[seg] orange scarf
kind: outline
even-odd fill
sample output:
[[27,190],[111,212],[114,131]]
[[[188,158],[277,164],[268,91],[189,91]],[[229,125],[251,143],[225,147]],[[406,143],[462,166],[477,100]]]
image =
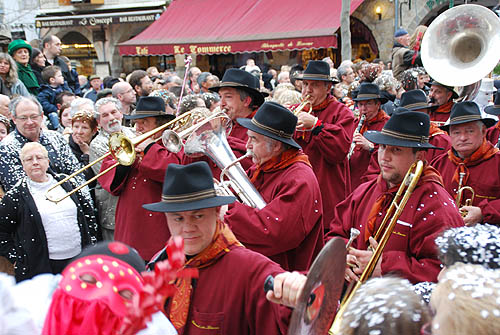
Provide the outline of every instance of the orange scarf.
[[294,148],[286,150],[279,155],[273,157],[267,161],[261,166],[258,165],[251,178],[251,182],[254,183],[257,179],[261,172],[272,172],[284,169],[289,166],[296,162],[303,162],[312,167],[308,159],[308,156],[306,155],[300,150]]
[[[365,240],[368,244],[369,237],[375,236],[375,224],[380,212],[382,214],[383,209],[389,205],[388,201],[393,199],[400,186],[401,185],[397,185],[381,193],[376,200],[369,213],[365,230]],[[417,184],[417,187],[421,185],[426,182],[434,182],[439,183],[442,187],[443,183],[441,176],[438,171],[426,162],[420,179]],[[382,174],[379,174],[377,181],[377,183],[386,183],[382,178]]]
[[[221,257],[230,251],[230,246],[243,246],[236,238],[228,226],[224,222],[217,221],[217,227],[211,244],[200,253],[189,260],[185,263],[184,268],[195,268],[200,269],[205,268],[215,263]],[[177,289],[173,297],[170,305],[169,318],[180,335],[184,332],[184,327],[188,318],[190,302],[193,290],[192,282],[190,278],[178,278],[175,284]]]
[[389,116],[381,109],[380,108],[376,116],[369,120],[365,121],[360,131],[360,134],[364,134],[368,129],[368,126],[370,126],[375,123],[382,121],[387,121],[389,118]]
[[459,177],[460,173],[465,173],[461,186],[466,185],[468,179],[469,173],[467,167],[477,165],[483,161],[489,159],[499,151],[499,149],[494,147],[490,142],[485,139],[481,145],[471,156],[464,159],[461,158],[456,155],[453,149],[448,150],[448,157],[457,167],[453,176],[453,180],[459,183]]
[[432,137],[436,135],[442,134],[446,134],[446,132],[439,128],[437,124],[433,122],[431,122],[430,125],[429,133],[429,137]]
[[437,113],[450,113],[452,108],[454,104],[453,100],[448,102],[438,107],[434,112]]

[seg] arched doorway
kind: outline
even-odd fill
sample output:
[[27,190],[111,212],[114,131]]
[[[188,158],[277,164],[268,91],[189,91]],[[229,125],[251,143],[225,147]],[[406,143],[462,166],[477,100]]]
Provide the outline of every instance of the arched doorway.
[[94,46],[85,36],[78,32],[70,31],[64,35],[61,39],[63,51],[62,54],[71,59],[73,67],[76,69],[79,74],[88,76],[94,73],[94,63],[98,58]]
[[[351,16],[350,19],[351,43],[352,51],[352,60],[360,59],[364,60],[371,61],[379,56],[379,48],[375,38],[369,28],[362,21],[355,17]],[[340,27],[337,32],[339,35],[338,47],[336,51],[337,56],[336,59],[341,60],[341,42]],[[340,65],[337,62],[336,66]]]

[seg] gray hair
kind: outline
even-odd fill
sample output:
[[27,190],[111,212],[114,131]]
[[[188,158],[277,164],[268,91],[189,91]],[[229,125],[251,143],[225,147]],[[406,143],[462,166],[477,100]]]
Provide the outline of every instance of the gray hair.
[[85,98],[77,98],[72,101],[70,105],[70,113],[72,117],[78,112],[79,112],[82,106],[84,105],[88,105],[92,106],[93,109],[94,107],[94,103],[91,99]]
[[283,79],[284,79],[284,78],[287,73],[290,79],[290,73],[287,71],[283,71],[279,73],[277,77],[278,82],[279,81]]
[[94,116],[96,120],[99,120],[100,116],[99,109],[104,105],[111,103],[113,103],[117,109],[121,111],[122,106],[119,100],[113,97],[107,97],[101,99],[96,102],[94,108],[95,112]]
[[202,84],[202,83],[206,82],[212,74],[209,72],[203,72],[198,76],[197,81],[198,84],[201,88]]
[[341,65],[337,70],[337,77],[341,82],[342,80],[342,76],[348,75],[347,74],[347,72],[350,67],[351,69],[351,66],[347,65]]
[[33,103],[37,106],[39,110],[39,114],[42,115],[43,113],[43,109],[40,103],[35,97],[30,95],[31,96],[19,96],[12,100],[10,104],[9,105],[9,110],[13,118],[17,117],[16,116],[16,110],[18,105],[22,102],[28,101]]

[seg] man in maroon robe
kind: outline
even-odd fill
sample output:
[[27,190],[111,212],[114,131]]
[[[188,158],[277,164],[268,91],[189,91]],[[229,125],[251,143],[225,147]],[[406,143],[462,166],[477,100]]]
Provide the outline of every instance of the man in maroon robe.
[[449,118],[451,109],[454,103],[452,100],[458,98],[458,94],[455,91],[453,87],[447,86],[433,80],[428,86],[430,86],[429,97],[430,98],[429,105],[432,107],[429,113],[431,120],[432,121],[444,124]]
[[[353,281],[362,273],[374,252],[366,250],[371,245],[374,249],[378,242],[373,239],[404,177],[409,169],[416,161],[425,159],[425,150],[435,148],[428,142],[430,122],[429,115],[398,108],[380,132],[370,131],[364,134],[368,140],[379,145],[378,156],[381,172],[377,178],[361,185],[344,201],[335,208],[335,217],[330,226],[331,230],[328,237],[338,236],[348,239],[352,228],[358,229],[361,233],[354,241],[348,252],[348,263],[355,265],[354,269],[346,268],[346,277]],[[436,281],[440,266],[434,242],[435,237],[443,230],[463,224],[453,200],[443,187],[441,178],[436,170],[424,162],[424,170],[401,215],[398,220],[379,261],[376,265],[373,276],[392,274],[405,278],[414,283],[425,281]]]
[[228,209],[224,219],[235,235],[245,246],[266,256],[279,264],[287,271],[303,271],[308,269],[323,245],[323,220],[321,195],[319,186],[308,159],[299,146],[292,138],[296,126],[297,118],[288,109],[274,102],[265,102],[252,119],[241,118],[236,121],[248,130],[247,150],[251,153],[254,164],[249,173],[252,183],[268,205],[259,210],[237,202]]
[[333,217],[333,211],[337,203],[343,200],[351,191],[349,165],[347,157],[355,127],[353,114],[345,105],[337,101],[330,93],[333,81],[330,75],[330,69],[328,63],[321,61],[309,61],[306,70],[296,80],[302,80],[302,98],[304,99],[308,96],[312,106],[312,112],[308,113],[307,106],[305,111],[298,114],[297,130],[294,135],[294,139],[301,146],[308,157],[319,183],[323,200],[323,208],[324,222],[328,223]]
[[[372,155],[376,152],[377,146],[369,141],[362,135],[368,130],[380,131],[390,117],[381,109],[381,105],[388,99],[381,97],[379,87],[372,83],[364,82],[360,85],[358,95],[352,100],[356,101],[360,116],[354,121],[358,131],[353,135],[353,142],[351,145],[352,154],[349,158],[351,184],[352,190],[356,189],[362,182],[361,179],[366,172]],[[359,126],[361,117],[363,117],[364,121],[361,127]]]
[[[496,127],[490,127],[487,131],[486,137],[489,142],[495,145],[497,146],[495,147],[500,147],[500,123],[496,122],[498,123],[494,126]],[[500,88],[495,94],[494,105],[492,106],[486,106],[484,109],[485,112],[489,114],[494,115],[498,117],[500,116]]]
[[[211,91],[219,93],[221,97],[221,109],[228,115],[232,122],[232,128],[227,140],[237,159],[246,153],[246,145],[247,139],[246,129],[236,122],[236,118],[252,118],[258,108],[264,101],[264,97],[260,90],[260,83],[258,78],[243,70],[233,68],[227,70],[224,74],[219,86],[209,88]],[[205,157],[200,160],[207,161],[215,178],[219,179],[221,171],[212,161]],[[240,162],[246,171],[252,164],[251,159],[247,158]],[[201,159],[184,156],[182,162],[184,165]]]
[[[156,201],[160,199],[163,179],[167,166],[171,163],[180,163],[180,156],[170,152],[160,143],[156,141],[163,134],[159,132],[135,147],[137,155],[134,163],[130,166],[119,165],[99,178],[99,182],[105,190],[119,197],[116,210],[115,240],[125,243],[136,249],[144,260],[149,260],[164,244],[170,236],[164,215],[147,211],[140,207],[142,203],[148,201]],[[124,118],[135,120],[137,133],[145,133],[171,120],[174,116],[166,113],[165,104],[161,97],[140,97],[135,113]],[[101,172],[117,162],[109,155],[102,163]]]
[[[297,273],[286,273],[276,264],[264,256],[243,247],[226,224],[219,220],[221,206],[234,202],[235,198],[231,196],[217,196],[214,187],[212,174],[206,162],[196,162],[188,165],[171,164],[167,169],[162,193],[161,202],[142,206],[152,212],[165,212],[169,228],[173,236],[181,236],[184,240],[184,251],[188,259],[183,267],[197,269],[199,274],[197,279],[178,279],[175,284],[177,289],[173,297],[166,301],[163,310],[177,330],[179,334],[240,334],[286,334],[291,310],[266,300],[285,303],[291,307],[295,306],[299,291],[305,282],[305,276]],[[273,291],[265,293],[263,287],[267,275],[277,275]],[[164,248],[152,260],[148,267],[152,270],[156,262],[166,259],[168,255]]]
[[[437,123],[431,121],[429,133],[429,143],[438,148],[436,149],[427,149],[425,158],[427,162],[431,162],[436,157],[443,153],[443,149],[447,150],[451,148],[451,141],[447,133],[438,127]],[[400,102],[400,107],[402,107],[412,111],[423,112],[429,114],[429,108],[426,95],[422,90],[410,90],[402,94]],[[377,177],[380,172],[380,168],[378,164],[377,153],[376,151],[371,159],[366,172],[361,178],[361,182],[365,182]]]
[[[483,118],[477,103],[467,101],[455,104],[451,112],[450,124],[440,127],[450,134],[452,148],[446,153],[434,159],[431,163],[441,174],[446,189],[452,197],[457,198],[459,190],[463,190],[459,207],[466,216],[462,219],[467,224],[474,224],[480,222],[495,224],[500,224],[500,156],[499,149],[494,147],[486,138],[486,130],[497,122],[491,118]],[[472,197],[470,190],[461,189],[466,186],[470,187],[474,190],[475,196],[471,205],[465,205],[465,200]]]

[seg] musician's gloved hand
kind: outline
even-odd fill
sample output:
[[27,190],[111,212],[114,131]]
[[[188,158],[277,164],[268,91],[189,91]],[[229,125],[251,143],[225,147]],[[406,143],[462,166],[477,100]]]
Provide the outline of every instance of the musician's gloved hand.
[[355,133],[353,137],[353,141],[356,145],[357,148],[361,148],[368,151],[372,149],[374,147],[372,143],[365,138],[362,134],[359,133]]
[[483,221],[483,217],[482,213],[481,208],[474,206],[464,206],[459,209],[463,210],[467,210],[467,215],[463,218],[465,225],[473,225],[477,223],[479,223]]
[[[357,267],[353,269],[354,274],[358,275],[358,276],[362,274],[366,267],[373,254],[372,251],[365,250],[361,250],[350,248],[348,251],[348,255],[354,256],[356,261]],[[379,277],[382,275],[381,266],[382,257],[380,257],[376,265],[371,277]],[[372,236],[369,240],[371,248],[374,250],[378,247],[378,244]]]
[[270,301],[276,303],[282,304],[292,308],[296,306],[300,295],[304,287],[307,277],[304,275],[297,272],[285,272],[278,275],[274,278],[274,290],[271,290],[266,293],[266,298]]
[[308,113],[304,112],[300,112],[298,116],[298,119],[296,128],[299,129],[309,130],[313,129],[316,124],[317,120],[318,119],[314,116]]

